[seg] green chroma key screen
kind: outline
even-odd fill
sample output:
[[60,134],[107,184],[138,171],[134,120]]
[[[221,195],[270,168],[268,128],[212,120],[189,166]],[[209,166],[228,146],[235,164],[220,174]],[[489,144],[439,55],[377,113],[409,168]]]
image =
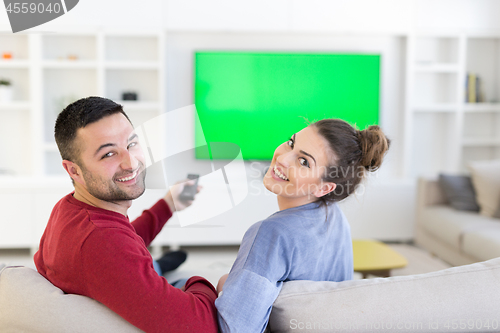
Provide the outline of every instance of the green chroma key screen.
[[[380,69],[380,55],[362,54],[292,53],[230,52],[195,52],[195,104],[203,132],[196,125],[195,132],[195,141],[197,145],[213,142],[231,142],[240,146],[243,159],[250,160],[270,160],[277,146],[284,142],[311,122],[327,118],[340,118],[361,129],[379,122]],[[234,158],[234,151],[212,153],[212,158],[218,159]],[[210,151],[201,149],[196,149],[196,159],[210,159]]]

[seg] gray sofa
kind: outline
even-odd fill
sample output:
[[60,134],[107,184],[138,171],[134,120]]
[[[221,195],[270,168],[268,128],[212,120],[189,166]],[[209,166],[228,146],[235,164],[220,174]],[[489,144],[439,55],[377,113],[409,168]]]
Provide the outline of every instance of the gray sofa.
[[444,193],[437,179],[420,178],[418,185],[416,226],[415,233],[415,240],[418,245],[453,265],[462,265],[490,259],[500,257],[500,219],[481,215],[477,212],[463,211],[454,209],[448,204]]
[[[336,282],[295,281],[286,283],[274,305],[270,319],[271,332],[371,332],[375,331],[416,332],[463,332],[500,331],[500,318],[497,313],[500,308],[500,258],[488,261],[419,275]],[[0,267],[0,333],[28,332],[32,333],[103,332],[135,333],[140,331],[99,303],[87,297],[65,294],[32,269],[24,267]]]

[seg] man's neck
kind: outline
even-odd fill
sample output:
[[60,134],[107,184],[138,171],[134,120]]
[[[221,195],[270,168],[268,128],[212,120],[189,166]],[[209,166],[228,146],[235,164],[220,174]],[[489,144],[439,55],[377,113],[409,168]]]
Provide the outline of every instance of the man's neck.
[[95,197],[89,193],[86,189],[82,187],[75,183],[75,192],[73,196],[76,199],[89,205],[103,209],[119,213],[127,217],[127,212],[132,203],[132,200],[108,201],[102,200]]

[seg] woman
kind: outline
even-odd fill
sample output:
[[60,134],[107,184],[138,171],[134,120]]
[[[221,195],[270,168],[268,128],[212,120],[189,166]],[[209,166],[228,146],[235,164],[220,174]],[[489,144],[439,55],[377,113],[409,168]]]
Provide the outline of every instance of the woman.
[[352,244],[348,222],[336,203],[353,193],[367,171],[373,171],[379,168],[390,143],[378,126],[371,126],[360,132],[344,121],[336,119],[326,119],[314,123],[297,133],[276,149],[270,166],[263,181],[266,188],[277,195],[279,211],[249,228],[242,241],[237,258],[228,276],[223,276],[219,282],[218,289],[220,296],[215,302],[219,315],[219,325],[222,332],[263,332],[267,325],[272,306],[281,289],[283,282],[293,280],[340,281],[352,279],[353,271]]

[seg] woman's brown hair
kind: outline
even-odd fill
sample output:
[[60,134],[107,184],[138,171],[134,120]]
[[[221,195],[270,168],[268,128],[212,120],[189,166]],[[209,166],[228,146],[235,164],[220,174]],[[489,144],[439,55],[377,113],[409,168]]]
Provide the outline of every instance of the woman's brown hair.
[[390,141],[385,135],[379,126],[374,125],[360,131],[351,126],[349,123],[339,119],[324,119],[311,124],[328,143],[331,151],[331,158],[330,165],[327,169],[323,177],[323,181],[328,182],[332,182],[336,184],[335,190],[320,198],[323,203],[328,204],[340,201],[344,199],[354,192],[365,176],[366,172],[371,172],[377,170],[381,165],[384,157],[390,146]]

